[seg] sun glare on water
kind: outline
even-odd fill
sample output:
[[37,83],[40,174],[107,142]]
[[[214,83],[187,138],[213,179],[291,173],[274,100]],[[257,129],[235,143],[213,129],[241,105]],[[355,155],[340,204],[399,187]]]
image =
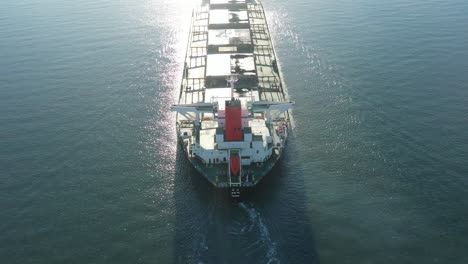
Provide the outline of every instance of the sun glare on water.
[[140,41],[148,56],[145,60],[143,77],[149,81],[152,92],[150,95],[154,97],[148,111],[151,115],[149,121],[145,126],[149,139],[144,141],[145,150],[143,154],[147,159],[148,165],[155,176],[155,182],[158,186],[151,195],[157,200],[166,199],[171,196],[174,189],[174,177],[176,165],[177,147],[177,140],[175,128],[175,113],[170,111],[171,104],[177,104],[187,42],[189,35],[192,10],[196,5],[198,1],[182,0],[161,0],[157,1],[148,1],[135,11],[129,4],[132,11],[131,15],[137,22],[138,30],[144,35]]

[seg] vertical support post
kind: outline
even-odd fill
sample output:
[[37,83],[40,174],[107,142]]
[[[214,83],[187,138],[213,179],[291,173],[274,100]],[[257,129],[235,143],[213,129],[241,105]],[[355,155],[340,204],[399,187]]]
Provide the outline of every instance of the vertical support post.
[[201,112],[197,111],[195,113],[195,124],[198,126],[200,126],[200,113]]

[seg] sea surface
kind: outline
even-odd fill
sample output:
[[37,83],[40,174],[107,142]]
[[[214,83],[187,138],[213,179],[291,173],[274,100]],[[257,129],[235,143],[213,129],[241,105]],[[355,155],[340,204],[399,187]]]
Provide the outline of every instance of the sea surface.
[[176,142],[174,113],[170,113],[170,105],[176,103],[192,8],[196,1],[184,0],[82,0],[2,1],[0,8],[0,263],[10,264],[43,263],[445,263],[468,263],[468,1],[464,0],[287,0],[263,0],[289,97],[295,101],[293,134],[289,140],[284,157],[267,179],[241,201],[233,201],[223,193],[213,189],[187,162]]

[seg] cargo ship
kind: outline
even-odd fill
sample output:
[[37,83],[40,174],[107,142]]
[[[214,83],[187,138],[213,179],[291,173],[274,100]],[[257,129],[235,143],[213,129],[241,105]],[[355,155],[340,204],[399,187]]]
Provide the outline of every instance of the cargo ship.
[[271,38],[263,6],[258,0],[211,0],[204,2],[193,10],[189,37],[183,71],[178,104],[172,105],[171,109],[176,112],[176,127],[178,138],[187,157],[199,173],[216,187],[230,189],[232,197],[239,197],[242,189],[256,186],[272,169],[281,156],[291,127],[290,111],[294,104],[289,100],[284,88],[277,59]]

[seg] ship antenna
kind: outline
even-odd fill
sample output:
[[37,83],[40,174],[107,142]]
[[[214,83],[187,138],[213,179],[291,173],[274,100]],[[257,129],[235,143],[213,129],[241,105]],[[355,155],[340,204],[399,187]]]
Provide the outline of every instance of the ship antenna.
[[230,84],[231,90],[231,100],[234,100],[234,93],[235,85],[234,85],[238,80],[238,79],[237,75],[233,74],[232,74],[229,79],[226,79],[226,81]]

